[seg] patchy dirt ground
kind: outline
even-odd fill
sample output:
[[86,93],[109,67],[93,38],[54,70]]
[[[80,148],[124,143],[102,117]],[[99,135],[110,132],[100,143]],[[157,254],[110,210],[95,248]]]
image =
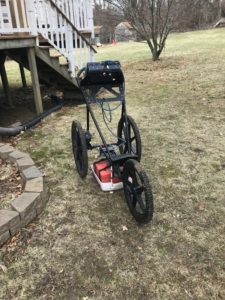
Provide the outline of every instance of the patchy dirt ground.
[[[45,120],[42,125],[20,137],[17,147],[29,152],[46,175],[51,194],[50,199],[45,211],[35,223],[23,230],[14,242],[3,247],[0,251],[5,272],[0,273],[0,299],[132,299],[136,300],[163,299],[225,299],[225,222],[224,193],[225,171],[225,92],[224,88],[225,68],[225,50],[214,48],[186,55],[165,56],[162,61],[153,64],[148,59],[123,65],[127,82],[127,97],[128,111],[136,120],[139,125],[143,141],[143,153],[142,164],[151,179],[155,200],[155,215],[152,224],[145,226],[138,226],[132,218],[124,201],[123,193],[105,194],[101,192],[90,174],[83,182],[75,171],[71,151],[70,128],[72,120],[76,118],[85,124],[85,114],[84,107],[67,107]],[[195,43],[201,48],[201,36],[194,33],[196,37]],[[90,153],[90,163],[94,158],[96,153]]]
[[0,192],[1,190],[0,197],[0,209],[5,209],[11,206],[10,205],[13,199],[14,199],[22,193],[22,181],[19,173],[15,165],[13,165],[8,162],[4,161],[0,158]]
[[[11,96],[13,103],[13,107],[11,108],[3,103],[3,97],[1,101],[1,93],[0,96],[0,126],[7,127],[18,122],[25,123],[33,119],[36,115],[35,106],[33,96],[33,91],[31,87],[23,88],[13,84],[13,88],[11,92]],[[55,104],[50,98],[51,95],[60,94],[53,90],[45,86],[41,86],[41,90],[43,99],[43,104],[44,110],[51,109]],[[14,67],[15,63],[11,62],[7,62]],[[15,78],[11,78],[12,82],[14,82]],[[0,87],[1,90],[1,84]]]

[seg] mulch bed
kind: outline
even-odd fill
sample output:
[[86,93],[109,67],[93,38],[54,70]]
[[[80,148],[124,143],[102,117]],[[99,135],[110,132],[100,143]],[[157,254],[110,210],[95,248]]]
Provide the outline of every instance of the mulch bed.
[[22,194],[23,189],[21,177],[18,170],[16,166],[11,164],[11,163],[4,161],[0,158],[0,209],[5,209],[10,207],[10,203],[17,197],[21,194]]

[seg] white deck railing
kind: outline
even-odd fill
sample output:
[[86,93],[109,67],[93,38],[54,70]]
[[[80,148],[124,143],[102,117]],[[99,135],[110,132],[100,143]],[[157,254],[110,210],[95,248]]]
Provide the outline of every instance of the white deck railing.
[[56,49],[62,54],[66,57],[69,63],[69,70],[74,78],[76,74],[76,71],[82,68],[87,62],[91,62],[94,58],[94,54],[95,50],[83,36],[79,32],[73,24],[71,20],[63,13],[53,0],[49,0],[47,1],[36,1],[35,6],[35,10],[39,17],[37,23],[37,31]]
[[0,0],[0,34],[6,33],[7,34],[11,34],[19,32],[30,32],[30,30],[28,20],[28,8],[26,2],[28,1],[24,0]]
[[93,9],[92,0],[53,0],[57,6],[61,9],[64,14],[68,17],[78,30],[85,31],[91,31],[92,33],[93,27]]
[[[3,33],[4,29],[6,33],[23,32],[30,32],[28,24],[28,20],[29,6],[33,4],[39,3],[50,2],[47,0],[0,0],[0,33]],[[93,13],[92,0],[52,0],[67,17],[79,31],[93,31]],[[39,18],[40,16],[36,16]]]
[[[45,39],[66,58],[69,64],[69,69],[72,77],[76,77],[76,70],[80,69],[88,62],[93,61],[95,50],[85,38],[81,35],[79,31],[85,30],[93,31],[93,20],[91,0],[0,0],[0,35],[3,34],[28,33],[40,37],[40,35]],[[39,39],[37,39],[37,44],[39,43]]]

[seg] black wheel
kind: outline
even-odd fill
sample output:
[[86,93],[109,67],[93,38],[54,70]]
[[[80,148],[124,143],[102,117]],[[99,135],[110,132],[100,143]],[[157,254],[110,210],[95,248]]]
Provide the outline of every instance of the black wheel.
[[131,213],[138,223],[145,224],[152,220],[154,208],[153,203],[153,196],[151,188],[147,174],[142,169],[138,161],[133,160],[129,160],[125,163],[124,170],[124,192],[125,196],[129,209]]
[[127,122],[128,130],[126,130],[126,123],[124,118],[121,118],[118,124],[118,138],[121,139],[125,140],[125,143],[120,145],[119,149],[121,154],[128,154],[128,141],[130,141],[131,145],[131,153],[134,154],[138,156],[138,161],[142,160],[141,159],[142,150],[142,146],[140,134],[138,127],[136,123],[132,117],[128,115],[127,118]]
[[76,166],[78,172],[81,178],[87,177],[86,176],[88,172],[88,163],[87,146],[85,136],[85,134],[80,123],[76,121],[73,121],[71,130],[72,144],[73,153]]

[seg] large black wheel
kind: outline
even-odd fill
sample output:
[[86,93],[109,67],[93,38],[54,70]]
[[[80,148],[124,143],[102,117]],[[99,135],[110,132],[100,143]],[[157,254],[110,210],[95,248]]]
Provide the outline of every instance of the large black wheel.
[[139,162],[133,160],[129,160],[125,163],[124,170],[124,192],[125,196],[129,209],[131,213],[138,223],[145,224],[152,220],[154,208],[153,203],[153,196],[151,188],[147,174],[142,169]]
[[83,178],[87,176],[88,170],[88,160],[87,149],[87,145],[85,137],[85,134],[80,123],[76,121],[73,121],[71,130],[72,144],[72,148],[75,162],[77,170],[81,178]]
[[141,138],[140,133],[138,127],[136,123],[132,117],[128,115],[127,118],[127,131],[126,128],[126,123],[124,118],[121,118],[118,124],[118,136],[120,144],[122,140],[126,141],[119,146],[120,152],[122,154],[129,154],[128,143],[130,140],[131,148],[131,153],[137,155],[138,157],[138,161],[140,161],[141,160],[142,148]]

